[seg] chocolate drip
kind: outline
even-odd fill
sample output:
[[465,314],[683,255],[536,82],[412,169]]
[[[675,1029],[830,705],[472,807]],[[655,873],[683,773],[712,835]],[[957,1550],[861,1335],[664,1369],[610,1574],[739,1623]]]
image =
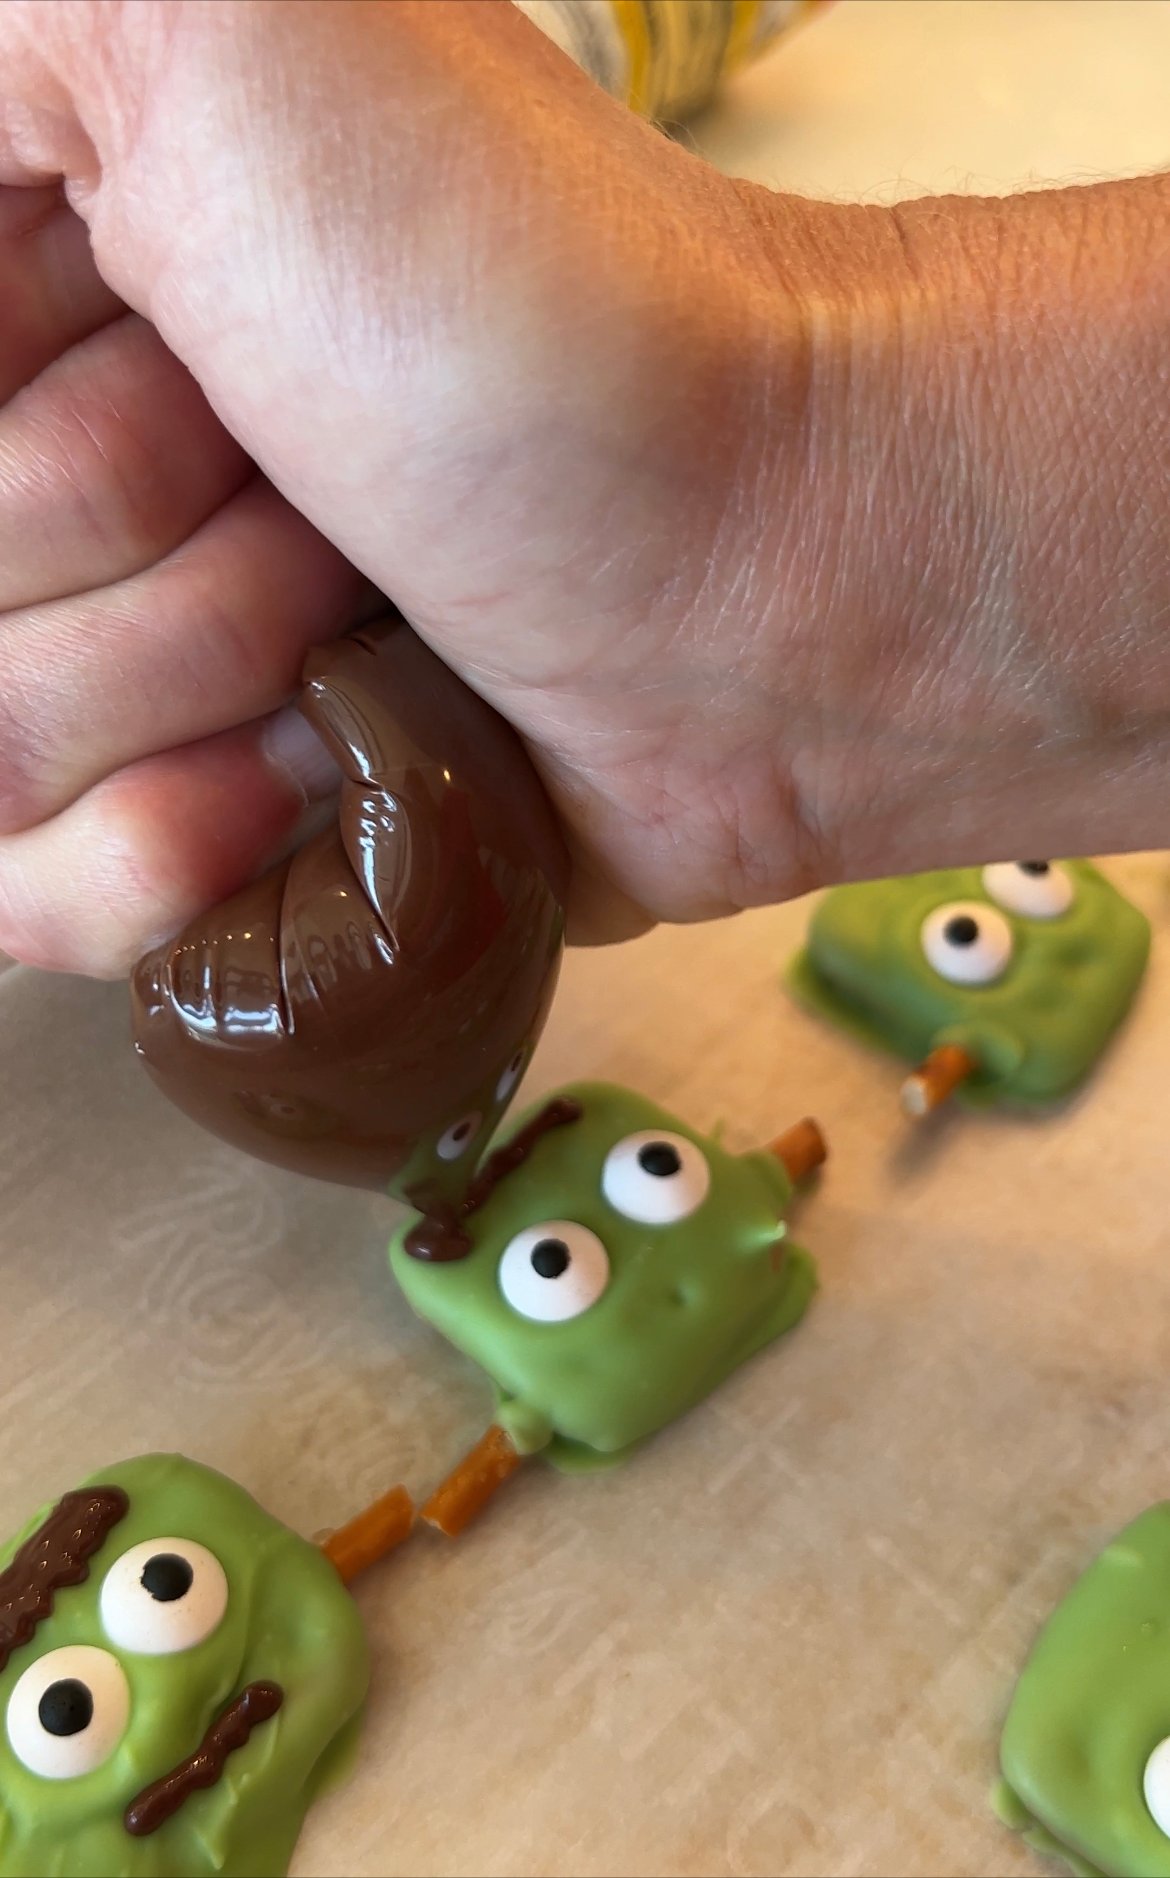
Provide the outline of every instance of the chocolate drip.
[[[478,1141],[487,1140],[513,1092],[506,1068],[541,1033],[562,950],[567,859],[555,818],[525,749],[507,724],[447,669],[400,618],[316,650],[307,663],[300,709],[337,761],[343,774],[337,824],[139,962],[131,982],[136,1048],[163,1091],[198,1122],[254,1155],[321,1177],[405,1193],[425,1180],[453,1204],[467,1187]],[[467,1154],[452,1156],[446,1134],[469,1118]]]
[[127,1832],[136,1837],[149,1836],[165,1823],[194,1792],[211,1787],[221,1778],[229,1755],[247,1744],[254,1727],[274,1716],[284,1702],[281,1686],[264,1680],[249,1683],[206,1732],[198,1748],[170,1772],[148,1785],[128,1804],[123,1817]]
[[75,1490],[65,1494],[34,1533],[18,1549],[11,1562],[0,1575],[0,1671],[6,1666],[13,1651],[30,1640],[38,1624],[52,1613],[56,1591],[83,1582],[89,1575],[89,1560],[99,1551],[111,1529],[124,1517],[129,1507],[128,1495],[118,1486],[99,1486]]
[[403,1247],[409,1255],[424,1262],[449,1262],[465,1258],[472,1249],[472,1239],[463,1222],[487,1201],[501,1181],[524,1164],[540,1140],[550,1131],[581,1119],[582,1105],[569,1097],[553,1098],[508,1142],[492,1153],[475,1176],[462,1202],[449,1207],[434,1206],[407,1234]]

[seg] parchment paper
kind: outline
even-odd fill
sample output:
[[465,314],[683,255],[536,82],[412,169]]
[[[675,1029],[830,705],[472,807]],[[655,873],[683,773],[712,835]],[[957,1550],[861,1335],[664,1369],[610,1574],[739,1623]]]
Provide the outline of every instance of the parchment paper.
[[[526,1094],[584,1075],[626,1080],[745,1147],[810,1111],[825,1123],[833,1154],[820,1191],[800,1204],[793,1232],[819,1259],[824,1289],[803,1327],[619,1471],[570,1480],[534,1463],[458,1547],[421,1539],[359,1587],[375,1655],[375,1688],[357,1776],[313,1812],[293,1868],[301,1874],[988,1874],[1040,1869],[986,1813],[998,1724],[1034,1628],[1109,1534],[1170,1487],[1170,1184],[1165,1091],[1170,1049],[1170,859],[1148,856],[1109,865],[1156,922],[1155,960],[1137,1011],[1084,1098],[1054,1120],[956,1115],[916,1138],[896,1110],[899,1071],[793,1008],[777,981],[808,915],[799,905],[573,957]],[[485,1425],[488,1387],[400,1305],[383,1265],[390,1204],[254,1166],[201,1134],[156,1097],[127,1050],[124,991],[15,971],[0,976],[0,1520],[5,1530],[94,1467],[142,1449],[177,1447],[226,1470],[306,1534],[338,1522],[398,1478],[421,1494]],[[867,4],[841,7],[738,86],[695,134],[700,148],[773,181],[861,194],[1155,163],[1170,146],[1170,12],[1165,5]]]

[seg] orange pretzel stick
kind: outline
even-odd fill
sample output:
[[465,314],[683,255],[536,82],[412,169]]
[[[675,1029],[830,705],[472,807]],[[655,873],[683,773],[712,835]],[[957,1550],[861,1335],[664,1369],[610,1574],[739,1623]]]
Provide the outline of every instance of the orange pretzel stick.
[[769,1144],[769,1151],[781,1161],[793,1182],[799,1182],[825,1162],[828,1152],[827,1144],[818,1123],[811,1118],[805,1118],[790,1127]]
[[979,1067],[976,1061],[962,1046],[945,1043],[932,1050],[925,1060],[902,1084],[900,1098],[903,1111],[913,1119],[921,1119],[938,1107]]
[[503,1484],[522,1464],[523,1458],[504,1429],[494,1423],[435,1491],[420,1511],[422,1518],[450,1539],[458,1536],[480,1513]]
[[406,1540],[414,1525],[415,1511],[410,1494],[403,1486],[396,1486],[340,1528],[318,1539],[319,1547],[334,1566],[343,1582],[347,1584]]

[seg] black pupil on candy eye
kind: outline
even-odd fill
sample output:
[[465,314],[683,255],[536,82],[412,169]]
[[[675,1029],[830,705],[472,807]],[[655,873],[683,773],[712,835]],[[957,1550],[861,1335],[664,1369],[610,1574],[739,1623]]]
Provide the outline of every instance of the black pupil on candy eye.
[[80,1733],[89,1725],[93,1715],[93,1699],[89,1688],[81,1681],[70,1678],[52,1682],[42,1694],[38,1706],[38,1718],[46,1732],[60,1738]]
[[190,1589],[194,1576],[192,1568],[187,1560],[174,1554],[158,1554],[149,1559],[142,1570],[140,1581],[143,1587],[153,1599],[164,1604],[183,1598]]
[[568,1268],[570,1261],[569,1249],[561,1240],[550,1238],[541,1241],[533,1248],[530,1258],[532,1268],[540,1277],[551,1280],[560,1277]]
[[638,1161],[641,1168],[650,1175],[661,1178],[673,1176],[680,1171],[681,1161],[677,1150],[667,1142],[658,1141],[645,1144],[638,1152]]
[[944,930],[944,936],[949,943],[963,948],[975,943],[979,935],[978,923],[971,915],[958,914],[947,921]]
[[1025,861],[1018,864],[1022,872],[1034,877],[1044,877],[1049,873],[1051,864],[1047,861]]

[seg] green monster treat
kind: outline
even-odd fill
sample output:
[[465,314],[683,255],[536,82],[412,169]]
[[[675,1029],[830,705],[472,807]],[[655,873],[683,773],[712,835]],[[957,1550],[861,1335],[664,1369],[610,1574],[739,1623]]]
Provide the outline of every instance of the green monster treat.
[[792,989],[810,1007],[919,1066],[903,1087],[903,1104],[911,1115],[923,1115],[958,1088],[972,1101],[1045,1104],[1067,1095],[1086,1077],[1129,1008],[1145,970],[1150,932],[1146,918],[1087,861],[1035,861],[956,869],[836,888],[824,897],[813,914],[806,946],[789,970]]
[[[0,1707],[6,1719],[0,1749],[0,1874],[102,1878],[215,1874],[267,1878],[285,1872],[306,1811],[322,1787],[343,1770],[365,1700],[369,1670],[363,1627],[340,1573],[358,1567],[345,1548],[360,1522],[342,1530],[336,1561],[270,1516],[230,1479],[177,1455],[142,1457],[108,1468],[43,1512],[0,1554]],[[400,1491],[378,1503],[383,1516],[393,1503],[409,1526],[409,1503]]]
[[462,1207],[441,1217],[415,1218],[391,1242],[390,1264],[413,1309],[489,1373],[497,1393],[497,1424],[422,1512],[445,1532],[456,1533],[523,1457],[540,1452],[562,1469],[580,1469],[619,1459],[714,1390],[738,1367],[800,1320],[815,1288],[815,1269],[805,1253],[787,1243],[783,1215],[797,1178],[825,1157],[816,1124],[800,1123],[770,1149],[735,1155],[635,1093],[606,1084],[578,1084],[532,1111],[480,1170]]
[[1115,1878],[1170,1878],[1170,1504],[1163,1503],[1140,1515],[1090,1566],[1046,1624],[1020,1678],[1004,1728],[1001,1746],[1002,1781],[994,1799],[999,1816],[1040,1852],[1061,1860],[1074,1874]]

